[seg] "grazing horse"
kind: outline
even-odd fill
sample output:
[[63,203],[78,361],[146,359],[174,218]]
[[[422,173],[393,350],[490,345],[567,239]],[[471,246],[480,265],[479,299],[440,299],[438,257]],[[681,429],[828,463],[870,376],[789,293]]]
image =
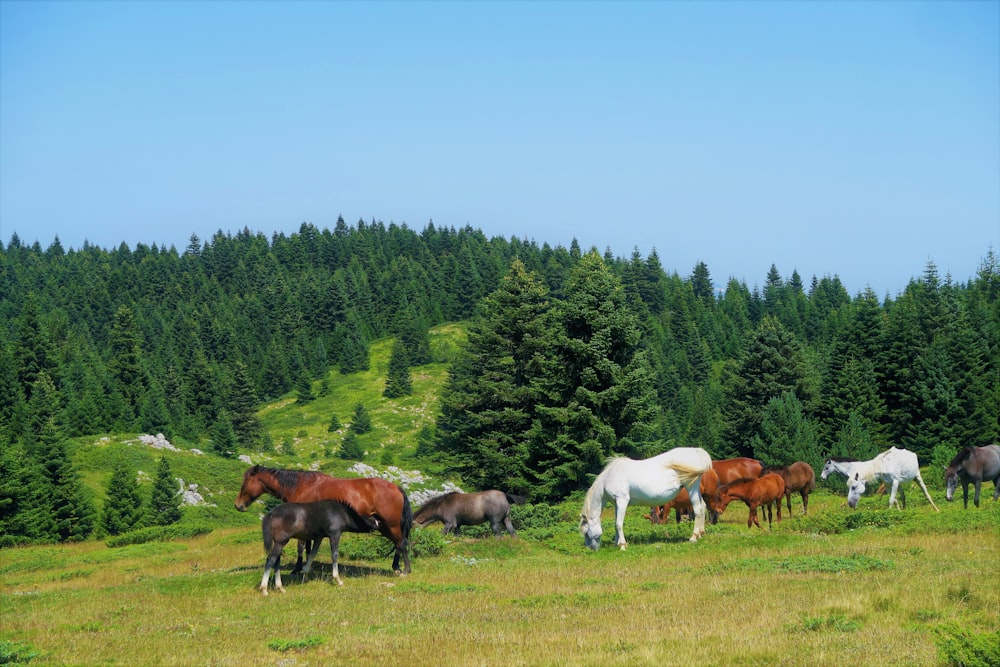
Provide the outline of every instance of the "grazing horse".
[[339,541],[343,531],[366,533],[377,529],[379,522],[374,516],[361,516],[348,506],[336,501],[321,501],[309,503],[284,503],[271,510],[262,520],[262,533],[264,549],[267,554],[263,576],[259,589],[267,596],[270,573],[274,571],[276,590],[285,592],[281,579],[280,562],[283,549],[289,540],[293,538],[312,543],[302,574],[302,580],[305,581],[323,538],[328,538],[330,542],[333,580],[342,585],[338,565]]
[[474,493],[451,492],[435,497],[423,505],[414,515],[414,523],[422,527],[439,520],[443,523],[443,535],[453,531],[457,536],[462,525],[476,525],[489,521],[494,535],[499,538],[504,527],[512,538],[517,536],[510,519],[510,504],[524,504],[524,498],[496,490],[490,490]]
[[766,473],[759,478],[742,480],[720,487],[719,496],[722,512],[733,499],[740,499],[749,507],[748,529],[755,525],[761,529],[757,511],[758,507],[766,508],[767,519],[770,527],[772,522],[772,505],[776,506],[778,521],[782,521],[781,510],[781,501],[785,493],[785,483],[783,477],[776,473]]
[[787,466],[769,466],[764,469],[764,473],[774,472],[782,476],[785,482],[785,496],[790,517],[792,512],[791,499],[793,492],[798,492],[801,496],[803,504],[803,514],[807,514],[808,502],[808,496],[816,487],[814,470],[807,462],[799,461]]
[[980,492],[983,481],[993,481],[995,488],[992,498],[995,502],[1000,494],[1000,445],[995,444],[982,447],[966,447],[955,456],[945,471],[946,491],[946,500],[952,501],[955,490],[960,481],[962,485],[964,506],[967,510],[968,502],[968,487],[970,482],[974,483],[975,492],[974,497],[974,505],[978,508],[980,504]]
[[601,513],[606,502],[611,501],[615,506],[616,541],[621,550],[627,547],[623,529],[624,516],[630,502],[647,506],[658,506],[673,499],[683,487],[687,489],[695,512],[694,530],[690,541],[694,542],[704,534],[705,505],[700,492],[701,476],[711,468],[711,457],[704,449],[680,447],[645,460],[635,460],[623,457],[612,458],[595,480],[587,492],[581,515],[580,530],[586,546],[594,550],[599,548],[602,534]]
[[866,484],[876,479],[891,486],[889,507],[896,505],[897,509],[902,509],[896,502],[897,490],[900,495],[901,505],[905,508],[905,492],[900,484],[916,479],[931,505],[936,511],[940,511],[934,503],[922,479],[916,454],[908,450],[892,447],[871,460],[859,462],[837,458],[827,459],[820,477],[825,480],[831,473],[837,472],[848,478],[849,487],[847,502],[853,509],[865,491]]
[[[760,477],[763,472],[763,464],[758,460],[746,457],[739,457],[729,459],[713,460],[712,465],[718,479],[718,485],[730,484],[736,481]],[[711,509],[710,521],[713,525],[717,523],[722,510]]]
[[[320,472],[295,470],[281,470],[254,465],[245,472],[243,482],[235,503],[237,511],[245,511],[254,500],[264,493],[269,493],[285,502],[312,502],[322,500],[337,500],[348,505],[364,516],[375,516],[378,520],[378,531],[395,544],[395,550],[392,568],[396,573],[408,574],[411,570],[408,550],[413,518],[410,502],[404,490],[395,484],[379,478],[337,479]],[[399,565],[401,556],[405,567],[400,572]],[[299,562],[303,545],[300,541],[299,548]]]
[[[687,489],[681,489],[671,501],[659,507],[651,508],[649,517],[652,523],[657,524],[665,523],[667,515],[670,509],[674,509],[676,522],[680,523],[682,514],[693,515],[693,507]],[[700,491],[709,512],[716,513],[718,504],[718,491],[719,485],[717,473],[713,469],[709,469],[702,476]]]

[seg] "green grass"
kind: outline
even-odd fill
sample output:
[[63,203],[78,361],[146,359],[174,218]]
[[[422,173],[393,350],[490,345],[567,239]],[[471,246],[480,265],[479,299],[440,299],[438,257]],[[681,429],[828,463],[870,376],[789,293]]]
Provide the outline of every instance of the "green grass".
[[[282,653],[302,664],[349,664],[688,665],[697,646],[697,665],[809,665],[859,662],[916,665],[955,665],[953,655],[990,660],[1000,619],[1000,602],[991,590],[1000,564],[1000,503],[989,503],[977,511],[944,504],[940,516],[926,508],[912,508],[907,522],[821,534],[807,530],[813,524],[797,513],[770,531],[746,528],[744,512],[730,510],[696,545],[687,542],[691,524],[653,526],[631,507],[625,525],[631,546],[624,552],[605,544],[597,553],[584,549],[574,520],[579,500],[555,506],[552,538],[442,538],[437,526],[416,533],[417,541],[432,536],[440,549],[415,558],[411,576],[393,576],[389,556],[355,556],[353,544],[376,537],[345,535],[341,555],[342,588],[330,582],[329,552],[322,550],[313,578],[303,584],[287,575],[292,548],[286,550],[286,594],[264,597],[257,590],[264,561],[258,526],[232,527],[177,541],[110,548],[100,542],[0,550],[0,646],[32,658],[32,664],[275,664]],[[818,515],[840,516],[844,498],[822,491],[814,495],[810,509]],[[612,532],[610,507],[604,517],[606,531]]]

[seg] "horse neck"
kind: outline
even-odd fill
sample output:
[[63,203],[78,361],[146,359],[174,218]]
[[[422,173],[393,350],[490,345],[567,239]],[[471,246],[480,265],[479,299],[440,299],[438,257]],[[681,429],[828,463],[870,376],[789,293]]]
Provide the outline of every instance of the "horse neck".
[[264,488],[265,492],[270,494],[284,502],[288,502],[288,500],[295,487],[286,487],[281,484],[275,471],[269,471],[265,474],[258,475],[258,479]]
[[597,477],[585,496],[584,505],[584,510],[588,521],[599,521],[605,498],[605,482],[607,469],[604,469]]

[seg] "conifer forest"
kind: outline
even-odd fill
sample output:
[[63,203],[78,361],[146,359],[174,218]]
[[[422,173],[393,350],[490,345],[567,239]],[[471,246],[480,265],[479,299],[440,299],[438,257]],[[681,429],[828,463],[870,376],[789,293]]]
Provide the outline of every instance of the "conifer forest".
[[294,234],[218,233],[205,241],[193,235],[184,249],[151,245],[65,249],[60,243],[24,245],[16,235],[0,248],[0,533],[49,542],[86,539],[98,526],[65,448],[66,439],[117,432],[163,434],[196,443],[215,457],[257,449],[269,437],[256,413],[261,406],[293,392],[306,397],[314,381],[367,368],[369,346],[378,339],[395,338],[386,387],[387,400],[410,391],[408,369],[431,362],[427,331],[443,323],[462,322],[468,338],[450,365],[431,436],[419,444],[419,455],[436,460],[468,487],[529,491],[535,499],[561,500],[586,487],[610,455],[650,456],[675,446],[703,446],[715,459],[750,455],[769,465],[804,459],[818,469],[827,455],[868,459],[892,445],[913,450],[923,465],[946,463],[962,447],[1000,441],[1000,260],[990,247],[970,281],[958,283],[927,261],[899,294],[849,293],[836,276],[805,277],[763,265],[761,286],[714,278],[705,264],[666,271],[657,253],[619,257],[593,249],[487,236],[475,229],[339,221],[331,231],[306,223]]

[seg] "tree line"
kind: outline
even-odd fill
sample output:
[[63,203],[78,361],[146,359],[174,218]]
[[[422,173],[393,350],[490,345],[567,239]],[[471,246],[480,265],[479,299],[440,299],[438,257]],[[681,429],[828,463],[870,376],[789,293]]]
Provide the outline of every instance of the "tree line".
[[[371,341],[396,336],[386,398],[409,392],[407,367],[428,362],[427,330],[448,321],[469,321],[468,347],[451,368],[432,442],[420,451],[439,458],[471,484],[533,490],[539,498],[558,498],[582,487],[610,454],[646,455],[677,445],[701,446],[718,458],[747,454],[774,463],[818,460],[829,454],[869,458],[891,444],[914,450],[926,465],[965,445],[995,441],[1000,433],[1000,263],[991,249],[967,284],[940,276],[932,262],[897,296],[880,298],[869,289],[851,297],[836,276],[813,277],[808,287],[796,272],[785,278],[772,264],[762,288],[731,278],[719,289],[701,261],[686,275],[665,271],[656,252],[626,258],[514,238],[488,237],[471,227],[411,229],[404,225],[339,220],[332,231],[304,223],[295,234],[217,233],[205,242],[193,235],[184,251],[158,246],[64,249],[57,239],[45,249],[13,237],[0,253],[0,473],[29,474],[54,488],[71,475],[60,452],[64,438],[110,432],[147,432],[205,442],[217,454],[268,446],[268,437],[255,413],[260,405],[295,390],[306,401],[314,379],[366,369]],[[0,530],[24,501],[4,489],[0,499]]]

